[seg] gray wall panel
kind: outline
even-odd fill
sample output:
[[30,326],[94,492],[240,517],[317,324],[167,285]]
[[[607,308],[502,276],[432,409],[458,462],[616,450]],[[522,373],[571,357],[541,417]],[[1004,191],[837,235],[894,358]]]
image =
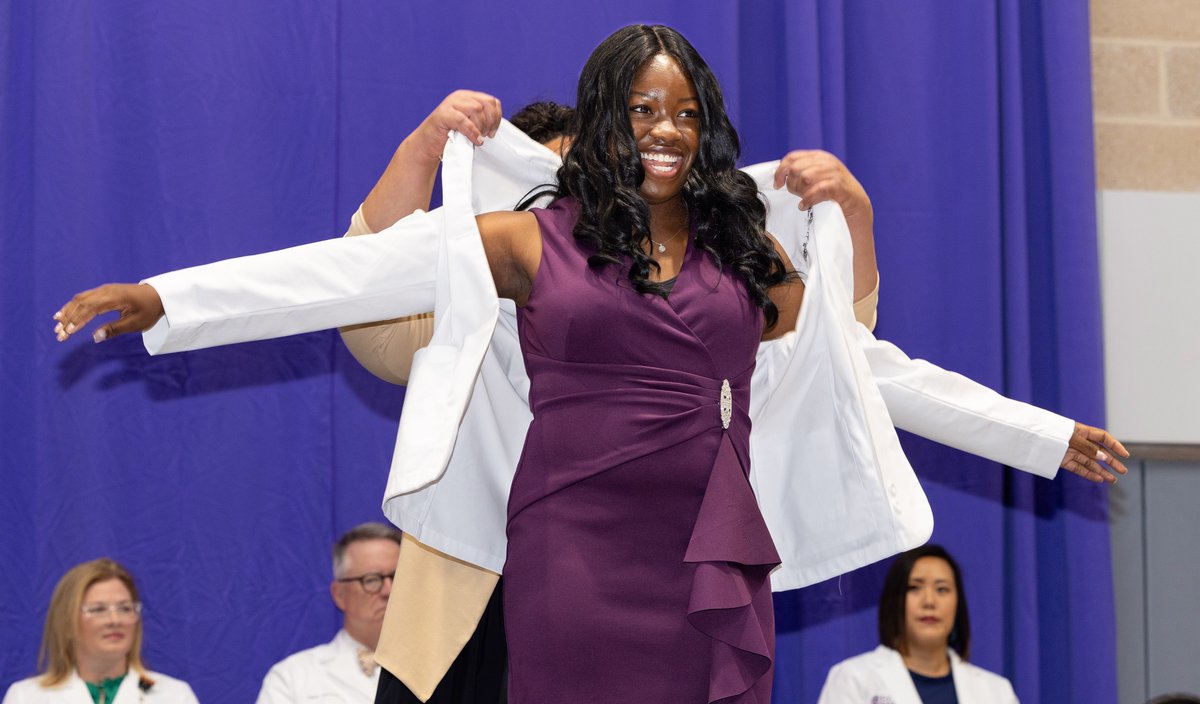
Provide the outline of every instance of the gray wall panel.
[[1200,519],[1200,462],[1147,460],[1129,463],[1130,475],[1120,481],[1110,494],[1110,524],[1112,541],[1113,577],[1118,645],[1118,688],[1120,704],[1141,704],[1151,697],[1170,692],[1200,693]]
[[1151,694],[1173,691],[1200,692],[1200,540],[1200,524],[1196,519],[1200,498],[1200,467],[1195,464],[1151,461],[1145,463],[1146,584],[1147,671]]

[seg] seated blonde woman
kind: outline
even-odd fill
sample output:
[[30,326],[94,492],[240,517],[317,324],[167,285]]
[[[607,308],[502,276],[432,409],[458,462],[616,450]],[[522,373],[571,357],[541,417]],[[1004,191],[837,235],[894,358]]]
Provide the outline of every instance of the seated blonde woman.
[[75,566],[64,575],[55,587],[48,612],[39,657],[40,674],[13,684],[4,697],[3,704],[31,704],[43,702],[61,704],[132,704],[137,701],[163,704],[199,704],[188,683],[146,669],[140,654],[142,640],[141,604],[136,586],[130,573],[113,560],[102,558]]

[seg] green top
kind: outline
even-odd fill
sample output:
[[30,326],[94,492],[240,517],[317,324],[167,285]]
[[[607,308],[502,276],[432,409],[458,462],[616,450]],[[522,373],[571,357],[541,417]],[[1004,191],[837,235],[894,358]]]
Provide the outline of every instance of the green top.
[[120,676],[103,680],[99,685],[88,682],[85,683],[94,703],[97,704],[111,704],[119,688],[125,677],[125,674]]

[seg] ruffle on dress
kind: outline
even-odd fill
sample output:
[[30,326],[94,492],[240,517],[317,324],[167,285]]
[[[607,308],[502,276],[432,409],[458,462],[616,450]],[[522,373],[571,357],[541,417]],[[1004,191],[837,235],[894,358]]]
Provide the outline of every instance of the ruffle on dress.
[[708,702],[760,702],[759,691],[763,678],[768,678],[767,694],[773,667],[774,641],[773,604],[770,594],[769,575],[780,560],[742,465],[727,433],[721,442],[684,560],[696,564],[687,617],[693,626],[713,639]]

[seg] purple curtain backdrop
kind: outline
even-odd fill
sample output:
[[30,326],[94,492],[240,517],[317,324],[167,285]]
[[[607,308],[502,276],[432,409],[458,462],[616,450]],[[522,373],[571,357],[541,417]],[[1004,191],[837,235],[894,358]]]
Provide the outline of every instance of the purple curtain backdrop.
[[[690,38],[721,77],[748,163],[777,158],[790,148],[825,148],[844,158],[873,196],[883,286],[878,335],[1011,395],[1095,424],[1103,421],[1087,15],[1086,0],[955,3],[833,0],[692,2],[648,0],[570,5],[554,2],[424,4],[401,2],[264,3],[218,0],[201,4],[13,0],[1,14],[0,179],[0,335],[0,689],[35,672],[37,644],[51,589],[65,568],[105,554],[132,568],[145,595],[146,657],[151,667],[190,681],[204,702],[251,702],[267,667],[289,652],[329,640],[339,621],[327,592],[329,547],[341,530],[380,517],[379,505],[403,392],[361,371],[332,332],[150,359],[135,336],[103,345],[54,343],[49,315],[73,292],[88,286],[339,235],[401,138],[452,88],[468,87],[495,93],[510,111],[534,98],[573,101],[575,77],[591,48],[615,28],[633,22],[670,23]],[[965,570],[978,664],[1009,676],[1024,703],[1115,702],[1115,652],[1105,493],[1073,477],[1047,483],[912,437],[904,439],[938,517],[935,538],[959,557]],[[808,589],[779,595],[778,702],[813,702],[830,664],[875,646],[875,600],[886,565],[877,565]]]

